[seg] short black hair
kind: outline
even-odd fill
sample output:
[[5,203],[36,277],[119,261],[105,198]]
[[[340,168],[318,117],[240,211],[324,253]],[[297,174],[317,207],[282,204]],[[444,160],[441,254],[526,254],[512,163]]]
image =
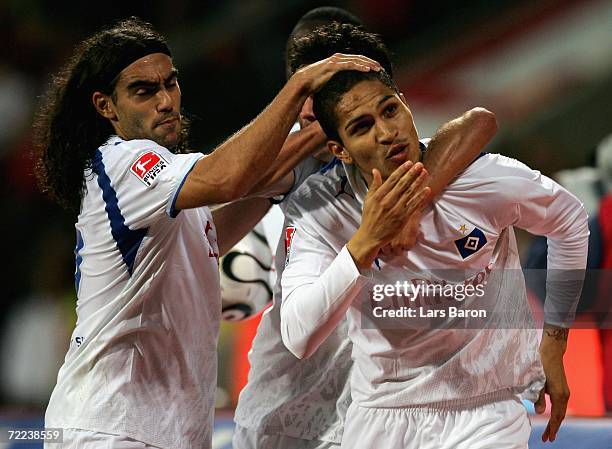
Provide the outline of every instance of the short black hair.
[[293,41],[288,49],[288,61],[291,74],[301,67],[322,60],[331,56],[335,53],[356,54],[363,55],[378,62],[386,70],[389,75],[393,77],[393,69],[389,51],[378,34],[366,32],[363,28],[350,24],[334,22],[317,28],[311,32]]
[[358,17],[346,10],[341,8],[328,6],[324,6],[315,8],[309,11],[300,18],[291,32],[288,38],[285,50],[285,65],[288,79],[292,73],[289,67],[289,49],[293,41],[311,32],[316,28],[321,26],[330,24],[334,22],[351,24],[363,28],[363,23]]
[[329,139],[341,142],[338,131],[338,122],[336,114],[336,106],[345,94],[355,86],[361,82],[371,80],[377,80],[397,93],[399,93],[397,86],[389,75],[385,70],[364,72],[358,71],[341,71],[337,73],[314,95],[313,102],[313,112],[323,130]]

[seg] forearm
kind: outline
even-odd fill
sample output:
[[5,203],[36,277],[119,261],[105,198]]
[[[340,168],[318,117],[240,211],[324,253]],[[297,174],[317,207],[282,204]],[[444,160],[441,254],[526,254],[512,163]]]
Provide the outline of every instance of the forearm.
[[471,163],[491,140],[497,131],[497,123],[494,114],[482,108],[474,108],[461,116],[445,124],[436,131],[429,144],[424,156],[423,162],[430,176],[429,186],[432,190],[432,196],[439,194],[448,184],[455,177]]
[[546,292],[546,297],[544,305],[544,316],[545,322],[556,326],[569,327],[573,322],[583,287],[588,249],[588,238],[589,234],[587,213],[577,203],[572,210],[570,203],[566,207],[562,207],[562,201],[555,201],[555,204],[549,207],[550,213],[546,231],[548,246]]
[[244,237],[265,215],[270,208],[271,204],[266,198],[253,198],[222,205],[212,210],[213,221],[217,232],[217,241],[219,249],[219,254],[222,256]]
[[[281,310],[281,331],[283,342],[288,349],[298,358],[310,357],[325,340],[329,336],[344,317],[348,309],[367,281],[356,268],[346,248],[344,248],[325,271],[310,283],[299,286],[291,291],[287,296],[283,295]],[[283,278],[283,292],[287,289]]]
[[292,188],[293,184],[292,169],[306,158],[311,156],[315,152],[325,143],[325,136],[317,121],[308,126],[296,132],[289,134],[277,157],[263,177],[248,193],[249,196],[273,196],[287,193]]
[[197,162],[179,196],[176,207],[182,209],[227,202],[241,198],[261,180],[275,160],[307,96],[307,89],[292,78],[259,116],[218,147],[208,156]]
[[542,435],[542,441],[554,441],[558,431],[565,416],[570,395],[570,390],[565,373],[563,359],[567,344],[569,329],[561,328],[545,323],[540,348],[540,356],[546,379],[546,383],[544,388],[540,393],[539,397],[535,404],[535,409],[537,413],[543,413],[546,408],[545,394],[548,394],[551,405],[550,419]]

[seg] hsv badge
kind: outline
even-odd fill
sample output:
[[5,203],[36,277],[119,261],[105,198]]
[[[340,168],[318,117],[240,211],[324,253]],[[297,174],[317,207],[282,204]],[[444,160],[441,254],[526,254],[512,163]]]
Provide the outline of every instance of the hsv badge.
[[469,234],[462,238],[454,241],[460,255],[464,259],[470,256],[475,253],[484,246],[488,242],[483,232],[479,228],[474,228]]

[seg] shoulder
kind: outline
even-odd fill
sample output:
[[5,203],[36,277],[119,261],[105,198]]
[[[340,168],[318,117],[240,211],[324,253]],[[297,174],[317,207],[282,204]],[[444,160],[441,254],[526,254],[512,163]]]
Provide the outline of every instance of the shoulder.
[[532,169],[525,164],[515,159],[498,154],[483,153],[470,165],[461,173],[451,185],[456,188],[469,187],[476,185],[488,185],[492,184],[509,187],[519,185],[523,185],[541,180],[542,176],[540,172]]
[[100,147],[96,153],[96,160],[101,158],[110,162],[120,161],[135,160],[140,157],[149,153],[153,156],[156,156],[165,160],[168,162],[172,160],[175,155],[166,148],[151,140],[145,139],[124,140],[116,136],[112,136],[105,144]]
[[[324,205],[331,205],[334,201],[338,190],[342,188],[343,181],[347,179],[341,164],[337,164],[332,162],[307,178],[291,195],[288,200],[287,207],[288,212],[295,211],[311,210],[312,206],[318,207]],[[345,188],[349,189],[350,185]]]
[[355,197],[342,164],[338,163],[326,166],[317,173],[313,174],[289,197],[285,210],[285,214],[290,222],[312,223],[319,229],[329,227],[330,232],[340,219],[344,219],[353,214],[353,210],[358,210],[355,201]]

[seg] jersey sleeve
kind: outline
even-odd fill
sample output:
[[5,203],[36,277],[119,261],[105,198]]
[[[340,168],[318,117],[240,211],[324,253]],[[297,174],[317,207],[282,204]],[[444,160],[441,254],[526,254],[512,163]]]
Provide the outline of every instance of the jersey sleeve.
[[546,323],[562,326],[570,326],[574,318],[584,279],[588,249],[588,216],[581,202],[571,193],[551,179],[517,161],[513,161],[515,175],[501,178],[505,196],[511,201],[509,224],[528,231],[533,234],[546,236],[548,245],[547,268],[547,292],[544,310]]
[[161,218],[166,217],[175,218],[179,212],[175,208],[176,199],[189,173],[193,168],[196,162],[205,156],[201,153],[181,154],[175,154],[151,141],[131,141],[117,147],[113,152],[122,151],[122,153],[109,158],[112,165],[109,169],[113,178],[109,183],[116,194],[116,202],[126,224],[133,229],[147,227]]
[[357,268],[346,246],[337,252],[332,248],[316,233],[308,229],[307,220],[296,220],[288,209],[286,222],[293,223],[286,228],[286,251],[287,255],[286,266],[282,276],[281,330],[282,340],[289,351],[299,358],[307,357],[314,352],[333,331],[343,317],[354,299],[368,281],[368,277],[364,276]]
[[311,175],[318,172],[322,166],[322,162],[312,157],[308,157],[302,161],[293,169],[294,179],[293,185],[289,191],[284,196],[283,200],[278,204],[281,210],[282,210],[284,214],[290,197],[303,183]]

